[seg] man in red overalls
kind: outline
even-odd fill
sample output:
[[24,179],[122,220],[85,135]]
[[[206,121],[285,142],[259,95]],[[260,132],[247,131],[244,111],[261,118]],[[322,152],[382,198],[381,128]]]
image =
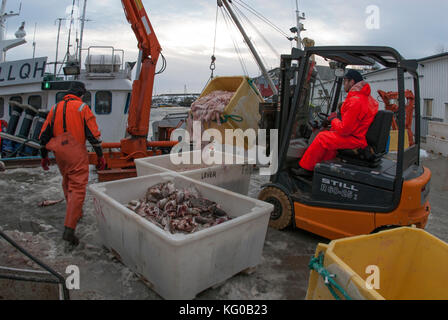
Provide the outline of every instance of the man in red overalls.
[[296,174],[303,176],[311,176],[316,164],[323,161],[334,159],[338,149],[346,149],[365,148],[367,145],[366,134],[378,110],[378,102],[370,96],[371,90],[370,85],[364,81],[362,76],[357,70],[349,70],[344,77],[344,89],[348,94],[346,99],[341,108],[341,120],[333,116],[327,120],[327,124],[331,124],[331,129],[319,133],[308,148],[299,163],[300,168],[291,170]]
[[[7,121],[3,120],[0,120],[0,132],[6,132],[7,127],[8,129],[8,125]],[[1,147],[1,142],[2,140],[0,135],[0,137],[0,149]]]
[[87,138],[93,147],[98,157],[97,170],[104,170],[106,165],[101,146],[100,134],[95,117],[87,104],[83,103],[82,98],[86,92],[83,82],[73,82],[67,94],[59,103],[52,107],[41,130],[40,137],[42,159],[41,163],[43,170],[49,170],[48,149],[54,152],[57,164],[63,179],[62,184],[67,207],[65,220],[63,238],[74,246],[80,242],[74,233],[78,221],[82,216],[82,209],[88,183],[89,169],[88,155],[85,144]]

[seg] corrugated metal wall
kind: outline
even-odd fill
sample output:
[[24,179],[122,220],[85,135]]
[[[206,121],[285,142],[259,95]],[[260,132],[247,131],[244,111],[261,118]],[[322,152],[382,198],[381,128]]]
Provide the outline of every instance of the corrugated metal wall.
[[[418,70],[420,77],[420,88],[422,115],[424,115],[423,111],[424,99],[433,99],[432,110],[432,118],[447,119],[448,115],[445,115],[445,103],[448,103],[448,55],[440,58],[427,61],[420,62]],[[396,70],[386,70],[365,76],[366,79],[370,84],[372,88],[372,96],[378,98],[377,90],[392,91],[397,91]],[[405,74],[405,88],[413,90],[413,83],[409,74]]]
[[448,103],[448,55],[440,58],[429,61],[423,61],[419,67],[419,73],[424,76],[423,81],[421,79],[421,95],[422,99],[433,99],[433,117],[443,119],[447,119],[448,115],[445,115],[445,103]]
[[[448,104],[448,55],[434,59],[420,62],[418,70],[420,78],[420,88],[422,115],[424,115],[424,99],[433,99],[432,110],[432,118],[447,121],[448,116],[445,104]],[[371,85],[372,91],[372,96],[380,102],[382,102],[376,90],[391,91],[397,91],[397,73],[395,69],[386,70],[372,73],[365,76],[367,82]],[[412,78],[409,74],[405,74],[405,88],[414,91]],[[322,102],[318,97],[317,90],[321,88],[316,85],[313,103],[318,105]],[[325,82],[325,86],[329,92],[331,89],[332,83]],[[380,103],[380,108],[384,108],[384,104]],[[342,95],[345,97],[345,93]]]

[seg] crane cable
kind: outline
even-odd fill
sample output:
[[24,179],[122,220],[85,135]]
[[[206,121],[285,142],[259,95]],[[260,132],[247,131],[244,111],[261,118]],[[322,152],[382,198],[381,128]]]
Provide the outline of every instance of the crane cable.
[[270,42],[264,36],[258,29],[242,11],[236,6],[234,6],[236,10],[247,22],[254,30],[266,44],[276,56],[280,56],[280,55]]
[[260,13],[251,7],[242,0],[232,0],[236,3],[237,3],[249,11],[257,17],[279,33],[290,41],[294,40],[294,38],[293,37],[289,37],[287,33],[286,33],[265,17]]
[[[260,58],[265,66],[268,66],[268,64],[264,57],[260,52],[261,52],[256,44],[254,39],[251,39],[252,44],[255,49],[259,54]],[[235,6],[234,5],[235,13],[239,18],[240,20],[240,22],[246,30],[248,29],[246,25],[245,24],[244,18],[241,16],[242,12]],[[258,63],[254,56],[252,55],[251,55],[255,64],[258,65]]]
[[233,25],[234,23],[230,16],[228,12],[222,8],[221,7],[221,12],[223,16],[224,20],[229,31],[230,36],[234,45],[235,50],[237,54],[239,61],[243,70],[243,72],[247,77],[248,73],[247,68],[245,65],[245,63],[240,50],[232,34],[228,19],[229,20],[232,21]]
[[[238,7],[234,6],[235,10],[235,13],[240,16],[241,23],[243,23],[244,19],[259,35],[271,49],[274,52],[275,56],[279,56],[279,55],[273,47],[268,41],[258,30],[250,21]],[[252,39],[252,41],[253,45],[259,54],[261,59],[262,59],[263,63],[267,66],[269,65],[263,55],[259,53],[261,52],[256,44],[254,39]],[[258,64],[255,58],[253,56],[255,64]]]
[[217,32],[218,14],[218,10],[219,8],[217,4],[216,8],[215,23],[214,41],[213,48],[213,53],[212,53],[210,66],[211,74],[210,79],[213,79],[214,77],[214,71],[216,67],[215,63],[216,59],[215,55],[216,45]]

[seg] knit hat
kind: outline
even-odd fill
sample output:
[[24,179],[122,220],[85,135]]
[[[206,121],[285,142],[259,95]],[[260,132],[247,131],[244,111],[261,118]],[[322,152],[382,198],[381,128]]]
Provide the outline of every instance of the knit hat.
[[83,96],[86,92],[86,89],[84,84],[85,83],[76,81],[77,82],[71,82],[69,89],[67,93],[75,95],[79,97]]
[[357,83],[364,80],[362,76],[358,71],[351,69],[349,69],[345,75],[344,78],[354,80],[356,84]]

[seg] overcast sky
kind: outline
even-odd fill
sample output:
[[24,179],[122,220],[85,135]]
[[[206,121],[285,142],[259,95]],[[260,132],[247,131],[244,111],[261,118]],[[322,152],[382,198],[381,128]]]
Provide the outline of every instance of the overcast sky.
[[[301,36],[314,39],[317,45],[382,45],[395,47],[405,58],[419,58],[435,54],[448,49],[448,0],[299,0],[300,10],[306,12],[305,31]],[[168,63],[167,70],[156,78],[155,93],[183,93],[186,86],[188,92],[200,92],[210,76],[210,57],[212,53],[215,28],[216,0],[142,0]],[[68,18],[73,0],[22,0],[22,11],[20,16],[9,19],[7,25],[7,36],[12,37],[22,21],[26,21],[27,44],[8,51],[7,60],[26,59],[32,56],[34,27],[36,23],[36,57],[48,56],[48,61],[54,61],[57,35],[57,18]],[[279,66],[279,55],[291,52],[291,43],[283,35],[262,22],[238,4],[242,1],[259,12],[290,36],[289,28],[295,25],[295,0],[235,0],[234,3],[259,31],[255,32],[250,24],[244,23],[250,36],[263,57],[268,68]],[[137,42],[119,0],[88,0],[86,18],[92,20],[85,23],[83,48],[95,45],[110,46],[125,50],[125,61],[135,61],[138,53]],[[228,29],[220,11],[219,13],[215,54],[217,59],[215,75],[244,75],[232,38],[236,41],[250,76],[261,74],[235,27]],[[63,57],[67,49],[68,23],[62,21],[59,60]],[[7,10],[18,10],[20,0],[8,0]],[[379,15],[366,9],[373,5],[379,9]],[[272,48],[265,44],[260,34],[271,43]],[[83,0],[75,0],[82,10]],[[73,28],[72,39],[76,37],[77,28]]]

